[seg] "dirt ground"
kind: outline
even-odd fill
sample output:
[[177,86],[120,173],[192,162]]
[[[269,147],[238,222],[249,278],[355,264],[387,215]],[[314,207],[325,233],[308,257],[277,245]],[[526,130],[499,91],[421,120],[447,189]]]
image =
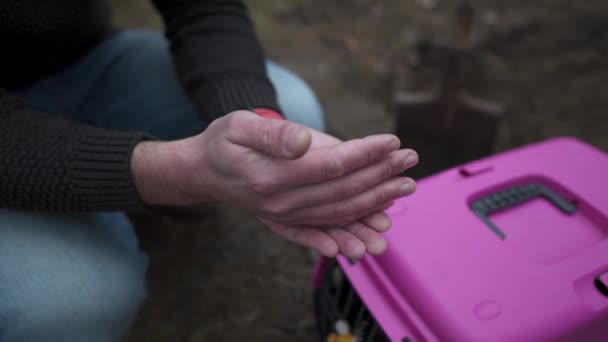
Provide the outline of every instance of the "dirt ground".
[[[143,227],[164,226],[173,232],[166,246],[152,251],[150,275],[150,294],[127,341],[315,341],[314,318],[312,314],[310,276],[314,259],[308,252],[276,238],[250,216],[231,210],[210,208],[208,216],[202,219],[164,216],[142,223]],[[480,54],[488,80],[482,95],[505,105],[506,115],[500,126],[495,150],[500,151],[554,136],[567,135],[581,138],[608,151],[608,1],[547,0],[529,1],[515,0],[470,0],[479,15]],[[249,4],[267,55],[300,75],[315,89],[325,109],[329,131],[343,139],[394,130],[394,114],[386,109],[387,82],[394,64],[406,58],[407,52],[419,39],[444,40],[453,33],[450,25],[456,2],[441,0],[282,0],[250,0]],[[160,28],[161,22],[144,0],[116,0],[116,21],[123,26]],[[408,145],[407,136],[402,136],[403,144]],[[421,161],[432,156],[420,155]]]

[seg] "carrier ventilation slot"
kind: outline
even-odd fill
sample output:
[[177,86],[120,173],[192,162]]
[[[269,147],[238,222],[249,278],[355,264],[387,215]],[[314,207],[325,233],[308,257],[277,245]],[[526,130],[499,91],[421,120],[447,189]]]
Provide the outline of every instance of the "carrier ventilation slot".
[[319,333],[321,341],[327,341],[327,337],[335,331],[334,327],[336,323],[341,320],[347,322],[351,333],[357,338],[356,341],[367,342],[389,342],[389,340],[367,308],[337,263],[333,259],[329,264],[323,277],[322,284],[315,294],[315,306],[317,317]]

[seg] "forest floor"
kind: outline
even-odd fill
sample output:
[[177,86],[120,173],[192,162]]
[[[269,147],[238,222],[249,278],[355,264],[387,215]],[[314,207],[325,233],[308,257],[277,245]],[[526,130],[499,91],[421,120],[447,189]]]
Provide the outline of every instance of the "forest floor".
[[[152,252],[149,276],[150,293],[126,341],[315,341],[315,327],[311,298],[311,275],[314,259],[309,252],[273,236],[251,216],[229,209],[210,209],[206,218],[160,217],[143,224],[162,225],[173,231],[167,245]],[[483,97],[503,103],[506,110],[497,138],[495,152],[562,135],[578,137],[608,151],[608,1],[537,0],[472,0],[468,2],[478,13],[480,36],[485,37],[479,53],[483,60],[487,83],[483,90]],[[440,41],[453,34],[452,18],[456,2],[437,0],[282,0],[250,0],[249,4],[262,42],[269,58],[286,66],[307,81],[316,92],[324,108],[329,131],[343,139],[394,131],[395,114],[386,107],[387,84],[395,64],[407,58],[408,52],[416,42],[424,39]],[[161,28],[161,23],[148,4],[140,0],[115,0],[117,23],[130,27]]]

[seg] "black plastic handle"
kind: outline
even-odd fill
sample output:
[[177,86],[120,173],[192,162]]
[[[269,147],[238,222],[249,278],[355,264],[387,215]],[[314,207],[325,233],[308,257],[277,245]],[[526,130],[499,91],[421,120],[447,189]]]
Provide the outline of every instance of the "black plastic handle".
[[505,239],[506,235],[494,224],[489,220],[489,214],[509,208],[538,197],[544,197],[556,207],[567,215],[571,215],[575,213],[577,209],[575,205],[560,196],[545,186],[537,183],[528,183],[511,187],[486,196],[471,203],[471,208],[476,215],[501,239]]

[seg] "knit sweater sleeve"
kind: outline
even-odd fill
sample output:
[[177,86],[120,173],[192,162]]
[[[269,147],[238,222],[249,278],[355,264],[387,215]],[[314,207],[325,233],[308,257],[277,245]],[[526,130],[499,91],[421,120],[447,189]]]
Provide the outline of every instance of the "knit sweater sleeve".
[[179,76],[187,91],[194,100],[201,114],[210,121],[237,109],[267,108],[279,112],[275,91],[266,74],[264,56],[244,4],[238,0],[153,0],[165,22],[166,32]]
[[24,101],[0,89],[0,207],[26,210],[54,212],[111,211],[136,211],[143,207],[131,178],[130,158],[134,145],[147,137],[140,133],[119,132],[90,127],[55,118],[35,111],[29,108]]

